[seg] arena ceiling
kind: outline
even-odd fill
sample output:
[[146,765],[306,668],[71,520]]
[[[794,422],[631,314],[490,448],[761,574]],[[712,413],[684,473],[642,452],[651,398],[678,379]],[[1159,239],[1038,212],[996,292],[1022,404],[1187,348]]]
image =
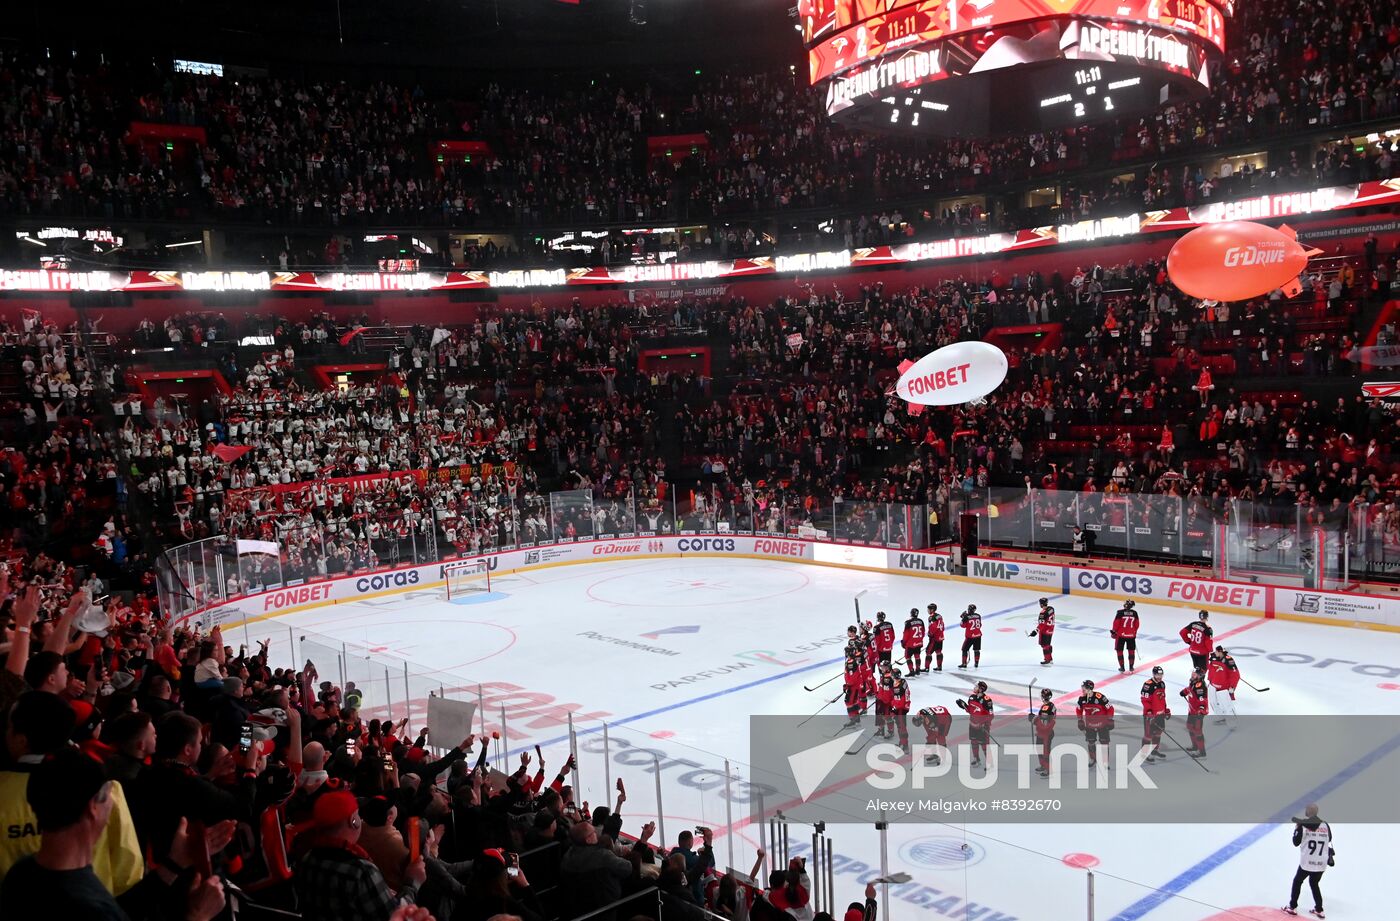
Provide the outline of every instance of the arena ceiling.
[[0,40],[5,48],[79,48],[85,51],[147,50],[159,55],[255,65],[293,60],[330,65],[372,62],[389,66],[458,67],[475,70],[618,68],[716,64],[730,61],[801,63],[801,50],[786,0],[474,0],[400,0],[394,3],[338,0],[129,0],[118,3],[74,0],[59,22],[34,3],[17,6],[0,21]]

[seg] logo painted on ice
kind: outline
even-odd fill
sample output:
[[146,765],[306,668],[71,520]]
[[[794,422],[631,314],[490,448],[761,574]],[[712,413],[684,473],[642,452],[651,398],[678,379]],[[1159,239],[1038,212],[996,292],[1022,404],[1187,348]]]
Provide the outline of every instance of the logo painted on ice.
[[986,856],[986,850],[979,844],[948,836],[930,836],[909,841],[901,847],[899,853],[900,857],[910,863],[936,870],[948,870],[963,869],[980,863]]

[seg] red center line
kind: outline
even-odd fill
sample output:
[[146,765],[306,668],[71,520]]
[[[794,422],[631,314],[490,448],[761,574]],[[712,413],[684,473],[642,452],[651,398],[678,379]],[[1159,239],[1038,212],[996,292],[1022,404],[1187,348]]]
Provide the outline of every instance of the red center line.
[[[790,810],[863,781],[876,772],[872,770],[820,788],[805,800],[794,800],[775,807],[776,811]],[[1182,656],[1190,651],[1184,647],[1152,661],[1143,663],[1132,671],[1115,675],[1096,683],[1096,689],[1138,675],[1141,668],[1149,674],[1152,667]],[[1261,617],[1213,638],[1216,642],[1242,633],[1266,623]],[[1007,725],[1020,716],[1009,714],[993,721],[990,729]],[[734,823],[734,829],[740,829],[752,823],[753,819],[751,815]],[[1077,692],[1072,690],[1055,699],[1056,704],[1075,698]],[[964,735],[951,741],[956,742],[966,741],[968,737]],[[769,814],[769,810],[765,810],[764,819]],[[905,758],[912,757],[906,754]]]

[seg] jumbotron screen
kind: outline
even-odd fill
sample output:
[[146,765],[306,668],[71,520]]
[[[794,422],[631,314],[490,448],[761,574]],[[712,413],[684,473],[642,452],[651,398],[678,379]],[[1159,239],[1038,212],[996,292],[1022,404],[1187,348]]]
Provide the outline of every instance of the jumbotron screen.
[[1051,129],[1151,110],[1169,102],[1206,94],[1209,88],[1207,56],[1225,50],[1225,17],[1233,12],[1233,0],[800,0],[798,8],[809,59],[809,81],[826,87],[829,116],[872,129],[973,136]]

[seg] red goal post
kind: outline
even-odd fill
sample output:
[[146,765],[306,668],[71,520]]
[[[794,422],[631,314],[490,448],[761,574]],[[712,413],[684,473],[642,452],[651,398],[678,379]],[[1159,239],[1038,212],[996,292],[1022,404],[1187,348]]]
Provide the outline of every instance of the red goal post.
[[449,601],[463,598],[481,592],[491,592],[491,575],[488,563],[484,560],[467,560],[443,565],[443,572]]

